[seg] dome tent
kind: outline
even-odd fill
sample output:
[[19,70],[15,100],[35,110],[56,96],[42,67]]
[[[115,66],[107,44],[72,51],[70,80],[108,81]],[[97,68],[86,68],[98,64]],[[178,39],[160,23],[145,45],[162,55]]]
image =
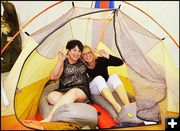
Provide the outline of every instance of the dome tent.
[[[118,56],[124,60],[127,66],[128,76],[124,76],[130,79],[134,87],[137,103],[139,100],[139,110],[146,110],[146,108],[157,109],[156,103],[162,102],[166,96],[166,87],[170,87],[169,79],[173,79],[173,84],[176,84],[176,76],[168,74],[174,68],[167,68],[172,63],[168,61],[168,56],[164,54],[166,51],[161,39],[151,33],[139,25],[118,9],[91,9],[72,7],[69,11],[58,19],[41,29],[31,34],[27,42],[27,44],[7,78],[4,84],[5,88],[11,87],[11,89],[18,87],[17,89],[15,100],[15,110],[16,114],[19,119],[25,119],[36,114],[38,99],[45,84],[49,79],[49,73],[56,63],[57,61],[57,53],[61,50],[63,50],[66,43],[69,39],[78,39],[85,43],[93,44],[92,47],[95,48],[99,42],[102,42]],[[8,109],[3,110],[2,115],[14,114],[13,104],[11,104]],[[145,96],[149,92],[154,92],[149,96]],[[148,107],[144,108],[144,104],[149,103]],[[154,56],[158,52],[158,58]],[[81,29],[76,25],[81,25]],[[117,73],[121,76],[121,71]],[[147,116],[143,114],[143,116],[149,117],[147,112]],[[155,119],[153,118],[145,118],[148,119]],[[98,26],[94,27],[94,25],[100,25]],[[157,112],[154,113],[158,116]],[[13,103],[13,97],[11,102]],[[32,111],[31,107],[34,107]]]

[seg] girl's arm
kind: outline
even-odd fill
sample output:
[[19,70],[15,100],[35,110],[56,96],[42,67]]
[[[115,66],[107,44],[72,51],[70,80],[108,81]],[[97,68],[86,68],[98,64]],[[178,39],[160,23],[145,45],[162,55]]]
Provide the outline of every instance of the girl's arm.
[[97,50],[96,48],[96,52],[103,57],[106,58],[108,63],[107,62],[108,66],[119,66],[123,65],[124,62],[119,58],[111,55],[107,53],[103,50]]
[[50,78],[51,80],[55,80],[59,79],[59,78],[62,74],[64,67],[64,61],[66,57],[66,55],[62,53],[59,53],[58,57],[59,61],[58,62],[54,68],[51,72],[50,74]]

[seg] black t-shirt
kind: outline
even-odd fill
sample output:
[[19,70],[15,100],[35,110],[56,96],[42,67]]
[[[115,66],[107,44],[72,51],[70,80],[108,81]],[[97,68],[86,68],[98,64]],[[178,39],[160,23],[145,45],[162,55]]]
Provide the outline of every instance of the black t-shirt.
[[87,71],[88,75],[89,75],[91,80],[93,80],[96,76],[100,75],[101,76],[107,81],[109,76],[108,73],[108,68],[106,67],[111,66],[120,66],[124,63],[123,62],[120,58],[110,55],[109,54],[109,59],[102,57],[98,57],[96,60],[96,67],[95,65],[94,69],[89,69],[88,67]]

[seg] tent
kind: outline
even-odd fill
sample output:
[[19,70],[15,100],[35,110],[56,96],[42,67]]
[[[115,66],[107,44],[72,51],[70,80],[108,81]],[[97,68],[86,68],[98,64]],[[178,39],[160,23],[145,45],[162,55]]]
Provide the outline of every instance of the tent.
[[[25,42],[25,46],[5,81],[3,83],[9,102],[9,106],[5,107],[1,99],[2,106],[1,109],[2,111],[1,116],[15,115],[20,120],[31,118],[37,116],[38,105],[38,101],[43,88],[46,83],[49,79],[49,73],[56,63],[57,61],[57,54],[60,50],[64,50],[66,42],[70,39],[78,39],[85,43],[91,45],[93,49],[97,47],[101,48],[104,46],[109,48],[116,56],[121,57],[125,62],[127,64],[116,69],[110,68],[110,73],[116,72],[126,85],[130,80],[131,85],[127,87],[130,93],[131,91],[135,96],[139,105],[139,117],[149,120],[158,120],[157,107],[168,99],[168,110],[171,111],[178,112],[179,103],[178,98],[179,78],[177,69],[165,45],[162,37],[158,37],[141,25],[139,24],[127,14],[122,11],[123,5],[119,8],[113,9],[100,9],[77,7],[76,2],[74,7],[70,2],[69,9],[63,15],[59,14],[59,17],[43,27],[38,29],[32,33],[28,32],[30,34]],[[151,111],[155,117],[151,119]]]

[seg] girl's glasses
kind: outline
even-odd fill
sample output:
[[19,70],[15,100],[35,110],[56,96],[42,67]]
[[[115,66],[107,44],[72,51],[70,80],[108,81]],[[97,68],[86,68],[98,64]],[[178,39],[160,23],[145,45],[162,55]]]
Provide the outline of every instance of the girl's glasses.
[[82,54],[83,56],[88,55],[92,52],[90,51]]

